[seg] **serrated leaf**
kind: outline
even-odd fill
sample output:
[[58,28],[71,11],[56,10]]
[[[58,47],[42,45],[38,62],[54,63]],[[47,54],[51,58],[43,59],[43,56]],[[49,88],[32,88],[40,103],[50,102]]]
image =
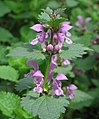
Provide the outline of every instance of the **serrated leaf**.
[[27,111],[32,113],[34,117],[35,116],[36,116],[38,115],[40,119],[58,119],[60,115],[60,113],[64,113],[65,111],[65,107],[67,107],[69,103],[69,101],[64,97],[54,98],[56,97],[43,96],[38,98],[34,98],[29,96],[22,98],[22,105],[25,109]]
[[12,34],[7,30],[1,27],[0,28],[0,41],[4,42],[5,41],[10,41],[11,38],[13,38]]
[[44,10],[47,14],[52,14],[53,12],[53,10],[48,7]]
[[67,74],[72,70],[72,66],[70,65],[66,66],[63,67],[61,66],[62,67],[58,67],[52,71],[56,72],[54,73],[62,73],[66,75]]
[[54,10],[54,12],[56,15],[61,14],[65,11],[66,8],[60,8],[56,10]]
[[26,78],[25,78],[19,81],[16,85],[16,90],[21,92],[22,91],[29,88],[33,87],[34,81],[33,83],[33,78],[32,77],[28,77]]
[[71,44],[73,45],[69,45],[65,46],[67,45],[63,46],[63,49],[61,53],[60,52],[60,57],[66,59],[70,59],[68,60],[74,59],[78,57],[82,57],[82,55],[88,53],[85,51],[90,50],[89,48],[85,47],[81,44]]
[[1,17],[10,12],[10,11],[9,7],[5,4],[3,3],[5,2],[0,1],[0,17]]
[[9,66],[0,66],[0,78],[6,80],[12,81],[13,82],[17,82],[17,80],[19,76],[17,71],[13,68]]
[[51,20],[50,16],[45,12],[41,12],[41,16],[40,14],[38,19],[41,23],[45,23]]
[[0,92],[0,109],[4,115],[5,114],[7,116],[13,117],[12,116],[12,115],[14,111],[14,110],[18,108],[20,104],[20,98],[16,95],[12,93]]
[[81,109],[81,108],[90,106],[91,102],[92,104],[93,99],[90,95],[82,91],[78,90],[75,91],[75,96],[74,100],[72,100],[69,106],[70,108],[75,109]]
[[8,56],[16,57],[20,58],[24,57],[28,58],[32,58],[37,60],[41,59],[45,59],[45,56],[40,52],[42,51],[37,50],[33,49],[35,50],[32,50],[26,47],[18,47],[14,49],[13,49]]

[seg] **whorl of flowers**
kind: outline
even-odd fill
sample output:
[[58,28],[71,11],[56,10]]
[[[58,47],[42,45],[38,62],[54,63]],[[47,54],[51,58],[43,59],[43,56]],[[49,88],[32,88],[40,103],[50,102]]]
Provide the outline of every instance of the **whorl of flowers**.
[[[64,93],[62,87],[62,82],[60,81],[64,80],[67,81],[68,79],[65,75],[61,73],[56,75],[56,77],[53,76],[53,71],[58,65],[58,57],[59,59],[58,55],[61,51],[64,41],[65,42],[70,45],[73,43],[71,39],[70,40],[71,34],[70,32],[69,32],[72,27],[70,24],[70,22],[64,21],[60,23],[58,24],[60,25],[54,27],[49,25],[50,24],[36,24],[31,27],[31,29],[37,32],[36,38],[31,41],[30,44],[35,45],[38,43],[42,44],[41,45],[42,51],[48,55],[48,62],[47,67],[45,73],[45,75],[41,72],[37,63],[33,60],[31,60],[27,61],[27,65],[32,66],[34,70],[32,70],[27,74],[24,76],[29,76],[33,77],[35,84],[35,86],[33,90],[34,92],[43,93],[46,91],[46,92],[52,94],[50,95],[55,95],[59,96],[64,95]],[[67,95],[68,95],[70,99],[72,99],[74,98],[74,94],[73,90],[77,89],[77,87],[73,84],[69,85],[71,86],[67,86]],[[66,59],[60,59],[62,67],[70,64],[70,61]],[[51,18],[53,19],[53,14],[52,13]],[[55,17],[55,14],[54,15]]]

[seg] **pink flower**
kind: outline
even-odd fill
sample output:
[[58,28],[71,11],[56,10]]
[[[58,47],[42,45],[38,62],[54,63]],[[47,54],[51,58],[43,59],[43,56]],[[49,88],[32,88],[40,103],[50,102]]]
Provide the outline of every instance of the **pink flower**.
[[62,59],[62,65],[64,65],[65,66],[70,64],[70,61],[68,60]]
[[24,75],[26,76],[24,77],[29,76],[33,77],[34,81],[36,85],[36,87],[32,90],[35,92],[42,93],[43,89],[42,88],[44,81],[43,76],[44,78],[44,76],[39,69],[38,65],[37,64],[34,60],[31,60],[27,61],[27,63],[28,65],[33,67],[34,69],[35,70],[31,70],[28,74]]
[[69,25],[71,23],[69,22],[63,22],[60,27],[57,33],[56,33],[58,41],[58,42],[63,43],[65,39],[65,41],[69,44],[72,44],[72,40],[69,38],[67,38],[71,36],[71,33],[69,32],[68,31],[73,27]]
[[76,23],[76,26],[81,27],[83,27],[80,29],[85,30],[88,28],[84,25],[84,21],[86,23],[90,22],[91,18],[89,17],[85,18],[85,19],[81,16],[77,16],[78,20]]
[[34,40],[31,41],[31,44],[34,45],[36,45],[39,41],[41,44],[42,46],[43,44],[42,48],[45,44],[45,38],[48,36],[44,30],[44,26],[40,24],[37,24],[33,26],[32,25],[31,29],[36,31],[39,32]]
[[77,89],[77,88],[78,87],[73,84],[72,84],[68,86],[67,89],[67,94],[71,100],[74,99],[74,92],[73,91]]
[[59,81],[64,80],[68,80],[66,76],[63,74],[58,74],[54,80],[53,79],[52,88],[52,95],[57,95],[58,96],[63,95],[63,90],[61,89],[62,85],[63,84]]
[[39,24],[37,24],[35,25],[31,27],[29,27],[33,30],[38,31],[36,32],[44,31],[43,25]]

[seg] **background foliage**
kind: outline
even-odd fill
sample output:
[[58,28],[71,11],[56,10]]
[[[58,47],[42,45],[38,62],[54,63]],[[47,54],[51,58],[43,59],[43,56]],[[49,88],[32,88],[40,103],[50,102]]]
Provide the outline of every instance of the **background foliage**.
[[[69,56],[65,54],[61,54],[61,58],[62,56],[73,58],[72,64],[64,69],[64,67],[58,67],[59,69],[54,72],[62,71],[67,75],[69,79],[69,83],[75,83],[81,91],[75,91],[76,97],[71,103],[67,111],[64,115],[64,119],[68,118],[69,119],[89,119],[87,118],[98,119],[99,117],[99,108],[98,110],[99,104],[99,9],[99,4],[98,0],[49,0],[51,1],[43,0],[0,0],[0,119],[33,119],[32,115],[26,111],[22,108],[20,99],[24,93],[28,92],[27,87],[32,89],[32,81],[30,77],[27,82],[27,79],[22,79],[25,73],[27,73],[31,68],[26,65],[27,56],[28,58],[38,59],[37,60],[43,72],[44,70],[43,62],[41,62],[40,59],[45,59],[44,55],[42,55],[39,51],[35,51],[38,53],[32,53],[28,54],[28,52],[23,52],[23,56],[19,54],[25,48],[20,48],[24,43],[29,42],[35,37],[36,33],[29,28],[34,24],[38,22],[38,14],[40,14],[41,10],[46,8],[47,6],[53,9],[61,8],[67,8],[63,14],[67,20],[71,21],[73,28],[71,31],[72,33],[72,39],[74,43],[83,44],[79,47],[83,46],[92,49],[87,51],[87,54],[82,55],[84,57],[76,56],[80,58],[76,59],[75,60],[75,56]],[[78,19],[77,18],[78,15],[80,15],[84,18],[91,17],[91,21],[85,25],[87,28],[87,30],[83,31],[75,25]],[[74,45],[71,50],[66,51],[70,54],[72,52],[80,54],[84,53],[78,47],[78,51],[74,51],[73,48],[78,46]],[[10,55],[14,55],[15,50],[11,51],[16,47],[20,47],[17,50],[17,58],[10,57]],[[21,101],[27,100],[28,102],[29,95]],[[36,114],[34,109],[34,114]],[[33,118],[37,119],[38,117]],[[22,82],[24,82],[23,84],[22,86]],[[21,93],[17,92],[20,91]],[[27,46],[24,47],[27,48]],[[55,100],[52,101],[55,102]],[[57,101],[56,104],[57,106]]]

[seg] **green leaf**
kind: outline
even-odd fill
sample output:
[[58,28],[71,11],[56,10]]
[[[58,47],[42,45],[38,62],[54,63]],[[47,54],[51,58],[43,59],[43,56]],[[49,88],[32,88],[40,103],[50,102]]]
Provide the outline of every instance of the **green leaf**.
[[1,1],[0,2],[0,17],[1,17],[10,12],[10,10],[8,6]]
[[63,66],[59,67],[58,67],[55,69],[54,70],[55,73],[62,73],[66,75],[67,74],[72,70],[72,66],[70,65],[66,66],[62,67]]
[[6,46],[0,46],[0,64],[7,64],[8,62],[8,58],[6,57],[7,51],[7,50]]
[[[28,46],[30,47],[18,47],[14,49],[10,52],[11,53],[7,55],[9,56],[21,58],[23,57],[36,59],[37,60],[41,59],[45,59],[45,57],[41,52],[40,50],[36,50],[36,46],[31,47],[33,46],[31,45]],[[34,48],[34,49],[33,50],[33,48]]]
[[32,77],[29,77],[25,78],[19,81],[16,85],[16,90],[21,92],[22,91],[29,88],[33,87],[34,84],[33,79]]
[[13,38],[12,34],[7,30],[1,27],[0,28],[0,41],[4,42],[5,41],[10,41],[11,39],[12,38]]
[[91,102],[92,104],[93,99],[90,95],[86,93],[79,90],[76,90],[75,92],[75,96],[74,100],[72,100],[69,106],[70,108],[75,109],[81,109],[81,108],[90,106]]
[[78,2],[75,0],[66,0],[67,6],[70,7],[74,7],[78,5]]
[[19,76],[18,77],[18,72],[13,68],[9,66],[0,66],[0,78],[5,79],[3,80],[8,80],[13,82],[17,82],[17,80]]
[[45,23],[51,20],[50,16],[45,12],[41,12],[41,16],[40,14],[38,19],[41,23]]
[[78,57],[82,57],[82,55],[88,53],[85,51],[90,50],[89,48],[85,47],[81,44],[71,44],[73,45],[69,45],[65,46],[67,45],[63,46],[63,49],[61,53],[60,52],[60,57],[66,59],[71,59],[69,60],[74,59]]
[[91,69],[98,63],[95,56],[88,56],[88,57],[83,59],[79,59],[75,61],[76,68],[83,70],[87,70]]
[[[87,47],[90,46],[91,46],[91,35],[83,35],[82,37],[78,37],[76,38],[75,36],[75,43],[83,44],[83,45]],[[73,37],[72,39],[74,39]]]
[[65,107],[67,107],[69,103],[69,102],[65,97],[61,97],[55,98],[56,97],[43,96],[38,98],[29,96],[25,97],[23,97],[22,100],[22,105],[25,109],[27,111],[32,113],[34,117],[35,116],[36,116],[38,115],[40,119],[58,119],[60,115],[60,113],[64,113],[65,111]]
[[12,93],[0,92],[0,109],[4,115],[12,117],[14,110],[15,110],[19,107],[20,103],[20,98],[16,95]]
[[99,52],[99,45],[93,45],[92,47],[98,54]]
[[48,6],[53,9],[56,9],[60,7],[60,6],[59,2],[52,0],[54,1],[49,1]]
[[30,27],[28,26],[24,25],[26,26],[21,27],[20,32],[20,33],[22,37],[23,42],[24,41],[28,41],[34,39],[36,35],[34,31],[28,28]]

